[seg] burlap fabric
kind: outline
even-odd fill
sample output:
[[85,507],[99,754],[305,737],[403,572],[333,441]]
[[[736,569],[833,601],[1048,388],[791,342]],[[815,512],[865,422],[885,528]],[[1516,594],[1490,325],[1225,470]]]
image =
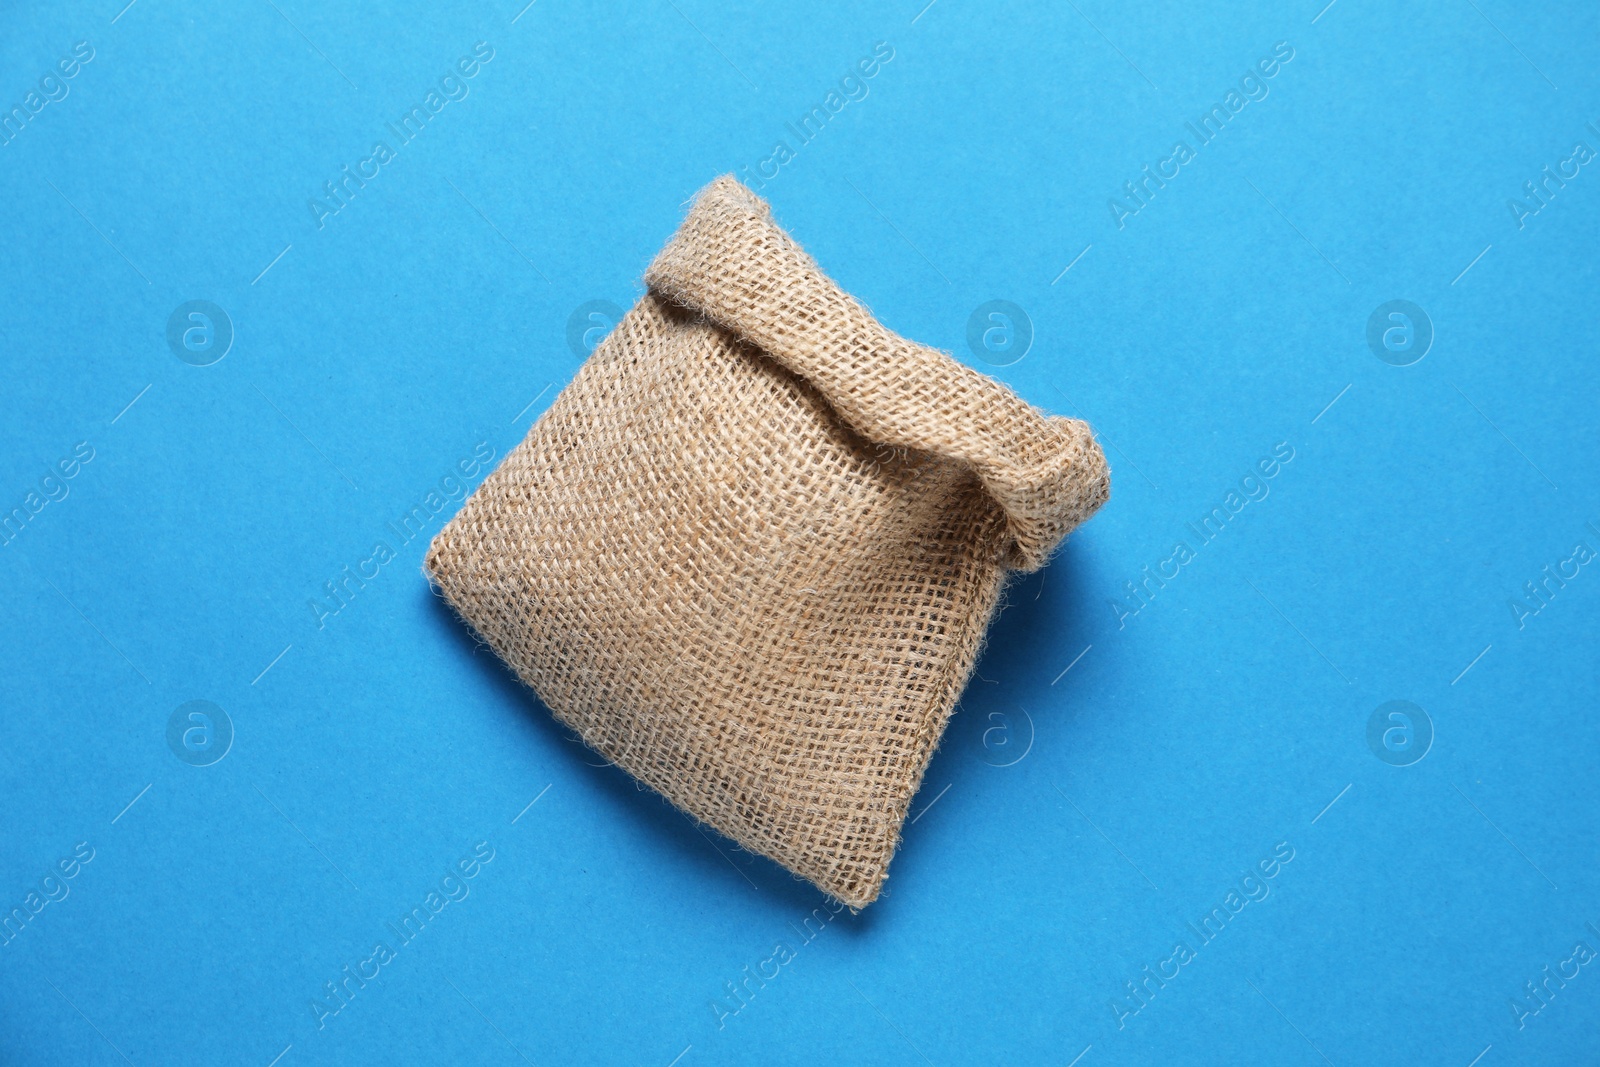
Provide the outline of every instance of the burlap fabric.
[[1086,423],[1041,414],[996,381],[890,332],[832,282],[771,218],[767,204],[729,176],[711,183],[644,277],[649,289],[516,447],[432,542],[426,571],[455,609],[586,743],[698,819],[856,908],[877,898],[912,798],[976,658],[1008,569],[1032,570],[1109,495],[1108,469]]

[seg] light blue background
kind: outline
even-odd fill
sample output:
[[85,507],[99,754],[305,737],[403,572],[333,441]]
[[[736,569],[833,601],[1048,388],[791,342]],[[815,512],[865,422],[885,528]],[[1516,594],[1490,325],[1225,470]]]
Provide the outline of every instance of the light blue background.
[[[87,441],[95,455],[1,551],[1,906],[9,912],[81,841],[95,856],[0,952],[0,1060],[16,1064],[667,1063],[1450,1064],[1554,1063],[1600,1044],[1600,965],[1584,966],[1535,1013],[1510,1006],[1582,941],[1600,951],[1596,699],[1600,572],[1588,565],[1521,622],[1509,603],[1582,542],[1600,551],[1595,374],[1599,166],[1587,165],[1521,226],[1506,202],[1581,142],[1600,150],[1595,7],[1470,0],[1213,5],[898,0],[832,9],[659,0],[627,5],[341,5],[99,0],[0,16],[0,106],[12,108],[81,40],[95,56],[0,152],[0,511],[22,506],[50,465]],[[1042,574],[1018,582],[918,798],[884,898],[801,943],[819,893],[695,826],[573,741],[428,592],[417,537],[322,628],[308,605],[481,442],[503,457],[578,367],[567,319],[586,300],[626,304],[693,193],[717,174],[757,166],[879,41],[895,56],[762,190],[782,224],[892,328],[993,372],[1038,406],[1091,419],[1114,467],[1113,498]],[[482,40],[494,59],[322,229],[306,204]],[[1107,203],[1282,40],[1294,58],[1120,230]],[[495,858],[320,1031],[310,1003],[481,841]],[[1136,616],[1111,604],[1281,441],[1295,456]],[[1036,335],[1025,359],[994,369],[966,345],[968,314],[992,298],[1025,308]],[[1391,367],[1366,344],[1367,316],[1393,298],[1424,308],[1437,335],[1420,363]],[[220,363],[191,367],[166,344],[167,317],[189,299],[225,308],[237,337]],[[200,698],[225,709],[236,735],[220,763],[186,766],[165,741],[173,709]],[[1424,708],[1437,736],[1420,763],[1391,767],[1367,746],[1368,717],[1391,699]],[[1281,842],[1294,856],[1208,946],[1187,930]],[[1111,1004],[1181,938],[1198,954],[1135,1014]],[[794,956],[740,1005],[727,993],[782,943]]]

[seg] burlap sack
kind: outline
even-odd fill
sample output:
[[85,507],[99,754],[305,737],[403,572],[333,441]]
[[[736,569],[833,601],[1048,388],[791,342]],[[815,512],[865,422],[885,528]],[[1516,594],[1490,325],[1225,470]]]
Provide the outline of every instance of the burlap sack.
[[877,898],[913,796],[977,655],[1008,569],[1038,569],[1066,534],[1108,498],[1106,462],[1084,422],[1041,414],[1003,386],[941,353],[895,336],[832,282],[771,218],[767,204],[729,176],[703,189],[682,227],[645,274],[648,290],[515,448],[431,543],[426,571],[455,609],[586,743],[693,816],[857,909]]

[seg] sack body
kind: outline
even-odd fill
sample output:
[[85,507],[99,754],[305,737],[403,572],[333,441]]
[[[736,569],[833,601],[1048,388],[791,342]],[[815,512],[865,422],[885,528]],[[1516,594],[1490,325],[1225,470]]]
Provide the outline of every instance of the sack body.
[[1108,497],[1110,474],[1086,423],[1041,414],[1000,384],[940,353],[895,336],[823,274],[750,190],[726,176],[702,190],[682,227],[644,276],[649,288],[515,448],[432,542],[426,573],[460,615],[586,744],[696,818],[857,909],[877,898],[914,794],[977,656],[1008,570],[1033,570]]

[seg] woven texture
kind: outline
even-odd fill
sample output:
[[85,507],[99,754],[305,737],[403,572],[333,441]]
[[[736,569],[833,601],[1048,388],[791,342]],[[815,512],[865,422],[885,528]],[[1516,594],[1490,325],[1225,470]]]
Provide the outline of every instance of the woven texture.
[[691,815],[857,908],[878,897],[910,803],[978,653],[1008,569],[1039,568],[1065,535],[1107,499],[1110,475],[1086,423],[1041,414],[1001,385],[939,352],[897,337],[833,283],[772,219],[765,203],[729,176],[709,184],[645,276],[648,289],[511,453],[432,542],[425,567],[453,607],[585,742]]

